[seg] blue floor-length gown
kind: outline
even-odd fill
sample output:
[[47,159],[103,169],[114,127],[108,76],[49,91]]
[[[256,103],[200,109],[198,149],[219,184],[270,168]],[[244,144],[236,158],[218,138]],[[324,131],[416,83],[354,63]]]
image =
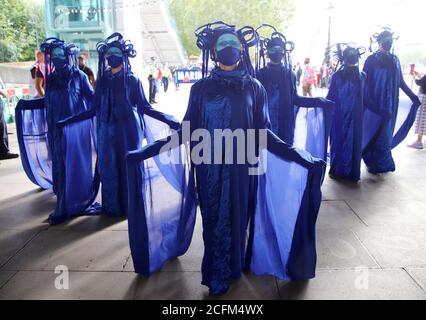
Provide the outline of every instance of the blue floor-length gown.
[[146,100],[141,82],[132,72],[127,72],[123,69],[114,75],[109,69],[103,75],[97,84],[94,108],[97,115],[98,163],[98,170],[102,185],[102,209],[110,216],[119,216],[126,215],[127,198],[128,194],[125,170],[125,156],[128,151],[140,148],[144,137],[144,125],[142,117],[145,114],[177,128],[178,124],[173,118],[153,109]]
[[[395,171],[395,164],[392,155],[392,149],[404,140],[414,122],[417,109],[420,104],[418,98],[411,90],[404,81],[401,66],[398,58],[394,54],[378,51],[367,58],[363,69],[367,76],[365,98],[366,111],[364,115],[364,143],[363,158],[367,166],[370,173],[378,174]],[[408,112],[404,115],[404,119],[397,121],[399,114],[403,111],[400,107],[400,89],[407,95],[412,102]]]
[[74,66],[67,66],[51,73],[47,78],[47,85],[45,98],[30,100],[19,100],[16,110],[17,133],[23,167],[30,180],[44,189],[53,189],[57,198],[55,210],[49,217],[49,223],[56,224],[63,222],[69,218],[84,214],[93,213],[93,204],[98,193],[99,181],[95,173],[93,159],[95,151],[93,147],[93,124],[90,120],[79,123],[68,122],[68,120],[91,108],[93,97],[93,92],[86,75]]
[[[316,255],[315,246],[315,224],[321,200],[321,185],[325,163],[321,160],[312,157],[307,152],[295,149],[282,141],[271,132],[267,110],[267,96],[263,86],[244,71],[225,72],[215,68],[210,76],[198,82],[192,87],[189,104],[183,125],[190,123],[190,134],[187,138],[183,129],[167,140],[157,142],[137,151],[130,152],[127,159],[129,188],[129,236],[135,271],[148,276],[162,267],[165,262],[185,253],[190,243],[195,220],[194,181],[191,174],[195,171],[196,184],[203,225],[204,253],[202,265],[202,283],[209,287],[211,294],[219,294],[228,290],[231,281],[241,278],[242,270],[246,268],[259,275],[274,275],[282,279],[291,280],[309,279],[315,276]],[[192,165],[180,155],[188,152],[188,141],[192,141],[190,151],[204,153],[192,139],[199,129],[207,130],[210,136],[218,129],[242,130],[247,133],[248,129],[265,129],[268,137],[266,147],[262,151],[265,174],[249,175],[250,164],[246,162],[229,164],[205,163],[195,163],[192,153]],[[174,153],[179,154],[180,163],[173,165],[163,165],[159,158]],[[177,136],[178,142],[172,151],[164,150],[165,146]],[[213,160],[215,146],[202,139],[202,146],[212,146],[212,151],[207,157]],[[161,190],[165,190],[169,196],[167,205],[160,196]],[[249,226],[250,236],[246,237]]]
[[335,102],[330,135],[330,174],[356,182],[360,180],[360,171],[362,156],[362,138],[364,102],[365,74],[359,71],[359,67],[349,67],[345,66],[332,75],[329,91],[327,98]]

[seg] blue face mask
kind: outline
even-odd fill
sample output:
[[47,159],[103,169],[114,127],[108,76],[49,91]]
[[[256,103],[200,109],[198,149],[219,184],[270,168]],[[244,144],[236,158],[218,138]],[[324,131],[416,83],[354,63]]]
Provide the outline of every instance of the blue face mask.
[[108,64],[111,68],[116,68],[122,65],[123,63],[123,58],[121,57],[115,56],[111,56],[107,58]]
[[66,58],[64,49],[60,48],[54,48],[52,51],[52,62],[55,67],[55,69],[59,69],[64,68],[67,64],[67,58]]
[[119,48],[113,47],[109,49],[108,50],[106,54],[106,58],[108,62],[108,65],[112,68],[116,68],[122,65],[123,63],[123,55],[122,51]]
[[58,70],[63,68],[67,65],[67,61],[66,60],[61,58],[53,57],[52,60],[52,62],[55,68],[56,69]]
[[216,48],[216,60],[226,66],[231,66],[237,64],[241,57],[241,43],[235,35],[231,34],[224,34],[219,37],[216,43],[215,50]]
[[282,48],[278,46],[276,46],[269,49],[268,50],[268,56],[270,60],[274,63],[280,63],[282,60],[284,56],[284,53]]
[[232,66],[236,64],[237,64],[241,57],[241,53],[240,49],[237,49],[233,47],[227,47],[216,53],[218,54],[217,55],[217,61],[221,63],[226,66]]

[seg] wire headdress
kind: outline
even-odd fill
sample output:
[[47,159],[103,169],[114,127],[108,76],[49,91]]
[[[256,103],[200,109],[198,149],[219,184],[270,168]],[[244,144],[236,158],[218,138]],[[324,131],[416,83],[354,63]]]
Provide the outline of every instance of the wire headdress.
[[254,28],[247,26],[237,30],[235,25],[231,25],[221,21],[216,21],[199,27],[195,30],[196,42],[197,47],[202,51],[202,78],[206,77],[208,73],[209,59],[216,63],[216,59],[214,46],[218,38],[222,35],[227,33],[236,35],[241,43],[243,48],[242,58],[240,63],[239,68],[243,68],[252,76],[254,76],[254,69],[251,62],[249,51],[249,49],[258,43],[259,37]]
[[[393,32],[390,28],[386,27],[382,27],[381,26],[382,30],[379,34],[379,32],[374,33],[370,38],[370,42],[369,51],[371,52],[378,50],[377,46],[379,42],[380,43],[384,40],[388,38],[388,39],[397,40],[399,39],[399,36],[395,36],[395,32]],[[374,49],[374,45],[376,46],[375,50]]]
[[337,71],[339,67],[344,65],[345,61],[351,56],[356,56],[358,60],[365,54],[367,50],[365,47],[361,46],[356,46],[358,45],[352,42],[348,42],[350,43],[336,43],[329,47],[329,51],[333,52],[333,56],[334,58],[337,62],[335,69]]
[[131,44],[130,40],[124,40],[123,35],[116,32],[111,35],[104,40],[97,43],[96,48],[98,52],[99,56],[98,67],[98,79],[101,79],[104,73],[107,68],[105,55],[110,48],[114,47],[119,49],[123,54],[123,61],[124,69],[126,73],[131,72],[131,66],[129,58],[135,58],[137,54],[136,50],[134,48],[133,44]]
[[271,33],[269,37],[259,36],[259,41],[257,46],[255,55],[256,63],[256,74],[262,68],[266,66],[266,53],[269,49],[273,47],[278,46],[283,49],[284,57],[284,64],[287,66],[291,65],[291,54],[295,47],[294,43],[292,41],[288,41],[284,34],[278,31],[274,26],[267,24],[261,24],[256,30],[257,33],[260,34],[260,30],[265,29],[271,29]]
[[64,50],[66,60],[68,65],[72,68],[78,68],[78,59],[77,59],[79,52],[79,48],[74,44],[68,44],[64,41],[59,39],[55,37],[46,38],[40,46],[40,51],[44,54],[45,64],[45,72],[46,80],[48,75],[52,72],[53,68],[52,59],[52,51],[57,48],[60,48]]

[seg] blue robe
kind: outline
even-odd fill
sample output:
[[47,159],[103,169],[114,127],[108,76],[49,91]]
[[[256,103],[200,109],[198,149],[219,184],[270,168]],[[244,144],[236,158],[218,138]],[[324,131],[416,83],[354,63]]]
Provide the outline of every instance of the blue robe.
[[99,183],[94,170],[93,156],[95,152],[94,147],[93,124],[90,120],[77,124],[67,120],[90,109],[93,97],[93,91],[85,74],[76,67],[66,67],[49,75],[47,79],[46,98],[31,100],[20,100],[16,109],[17,132],[23,166],[30,180],[36,184],[46,189],[52,188],[57,197],[55,210],[49,217],[49,223],[58,224],[69,218],[84,214],[90,214],[94,213],[96,206],[92,207],[98,192]]
[[298,107],[311,108],[325,108],[326,116],[329,116],[328,108],[332,107],[333,103],[323,98],[312,98],[299,96],[297,92],[296,76],[292,70],[291,66],[287,66],[283,64],[269,64],[260,70],[257,77],[267,91],[268,101],[268,110],[271,123],[271,129],[278,137],[289,144],[293,145],[295,132]]
[[358,67],[344,67],[332,75],[329,91],[327,98],[335,102],[335,105],[330,135],[330,174],[334,176],[345,178],[356,182],[360,180],[360,171],[362,156],[362,139],[363,119],[364,103],[365,73],[359,71]]
[[[309,279],[315,276],[316,255],[315,246],[315,224],[321,200],[320,186],[323,178],[325,163],[304,151],[295,149],[283,142],[269,130],[266,92],[262,85],[243,71],[227,72],[214,69],[210,76],[196,83],[192,88],[187,112],[184,121],[190,122],[190,135],[182,129],[168,139],[154,143],[141,150],[130,152],[127,158],[129,189],[129,233],[131,250],[136,272],[148,276],[162,267],[165,262],[185,253],[189,246],[195,221],[194,178],[195,173],[199,204],[203,222],[204,255],[202,265],[202,283],[209,287],[211,294],[220,294],[228,289],[231,281],[241,278],[243,269],[247,268],[259,275],[274,275],[282,279],[293,280]],[[247,161],[237,164],[225,164],[192,163],[188,155],[198,150],[199,144],[189,142],[197,129],[205,129],[212,135],[215,129],[241,130],[246,133],[250,129],[265,129],[268,137],[267,144],[261,152],[264,156],[261,161],[266,174],[249,175],[250,165]],[[173,165],[164,165],[160,158],[173,153],[179,161]],[[162,200],[161,195],[164,191],[168,196],[167,206]],[[176,140],[176,144],[168,149],[164,146]],[[209,158],[214,159],[214,147],[212,142],[212,151]],[[247,228],[251,230],[247,238]],[[203,144],[210,144],[203,140]]]
[[[367,58],[364,67],[364,71],[367,76],[365,97],[364,97],[366,109],[364,116],[364,127],[363,158],[370,172],[375,174],[395,171],[395,165],[391,150],[404,140],[414,122],[417,109],[420,104],[418,97],[412,92],[404,81],[399,60],[395,55],[378,51]],[[400,88],[408,96],[412,103],[407,112],[403,114],[403,119],[397,120],[399,115],[402,111],[400,105]]]
[[173,118],[153,109],[146,100],[141,81],[130,72],[126,73],[123,69],[114,76],[109,69],[97,83],[94,106],[97,118],[97,124],[98,170],[102,185],[102,207],[107,214],[114,217],[126,215],[127,197],[127,185],[125,171],[125,156],[128,151],[140,148],[145,137],[142,115],[145,114],[176,127],[178,125]]

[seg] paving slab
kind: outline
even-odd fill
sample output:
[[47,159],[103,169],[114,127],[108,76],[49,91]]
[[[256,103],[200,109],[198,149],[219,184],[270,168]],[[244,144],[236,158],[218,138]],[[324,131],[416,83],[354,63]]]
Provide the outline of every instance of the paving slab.
[[83,300],[104,300],[133,299],[136,288],[136,277],[133,273],[115,272],[69,272],[68,285],[63,279],[64,274],[57,274],[52,271],[19,271],[0,291],[0,299],[15,300],[64,300],[62,299]]
[[408,274],[405,270],[401,269],[394,270],[362,269],[356,269],[352,270],[340,270],[318,271],[315,279],[305,282],[293,283],[279,282],[280,295],[283,299],[298,300],[402,300],[426,300],[426,294]]
[[85,232],[53,230],[47,230],[42,232],[32,241],[17,255],[7,264],[2,269],[7,270],[27,271],[32,270],[36,271],[53,270],[59,265],[66,265],[70,271],[122,271],[130,253],[128,242],[128,233],[125,231],[111,231]]

